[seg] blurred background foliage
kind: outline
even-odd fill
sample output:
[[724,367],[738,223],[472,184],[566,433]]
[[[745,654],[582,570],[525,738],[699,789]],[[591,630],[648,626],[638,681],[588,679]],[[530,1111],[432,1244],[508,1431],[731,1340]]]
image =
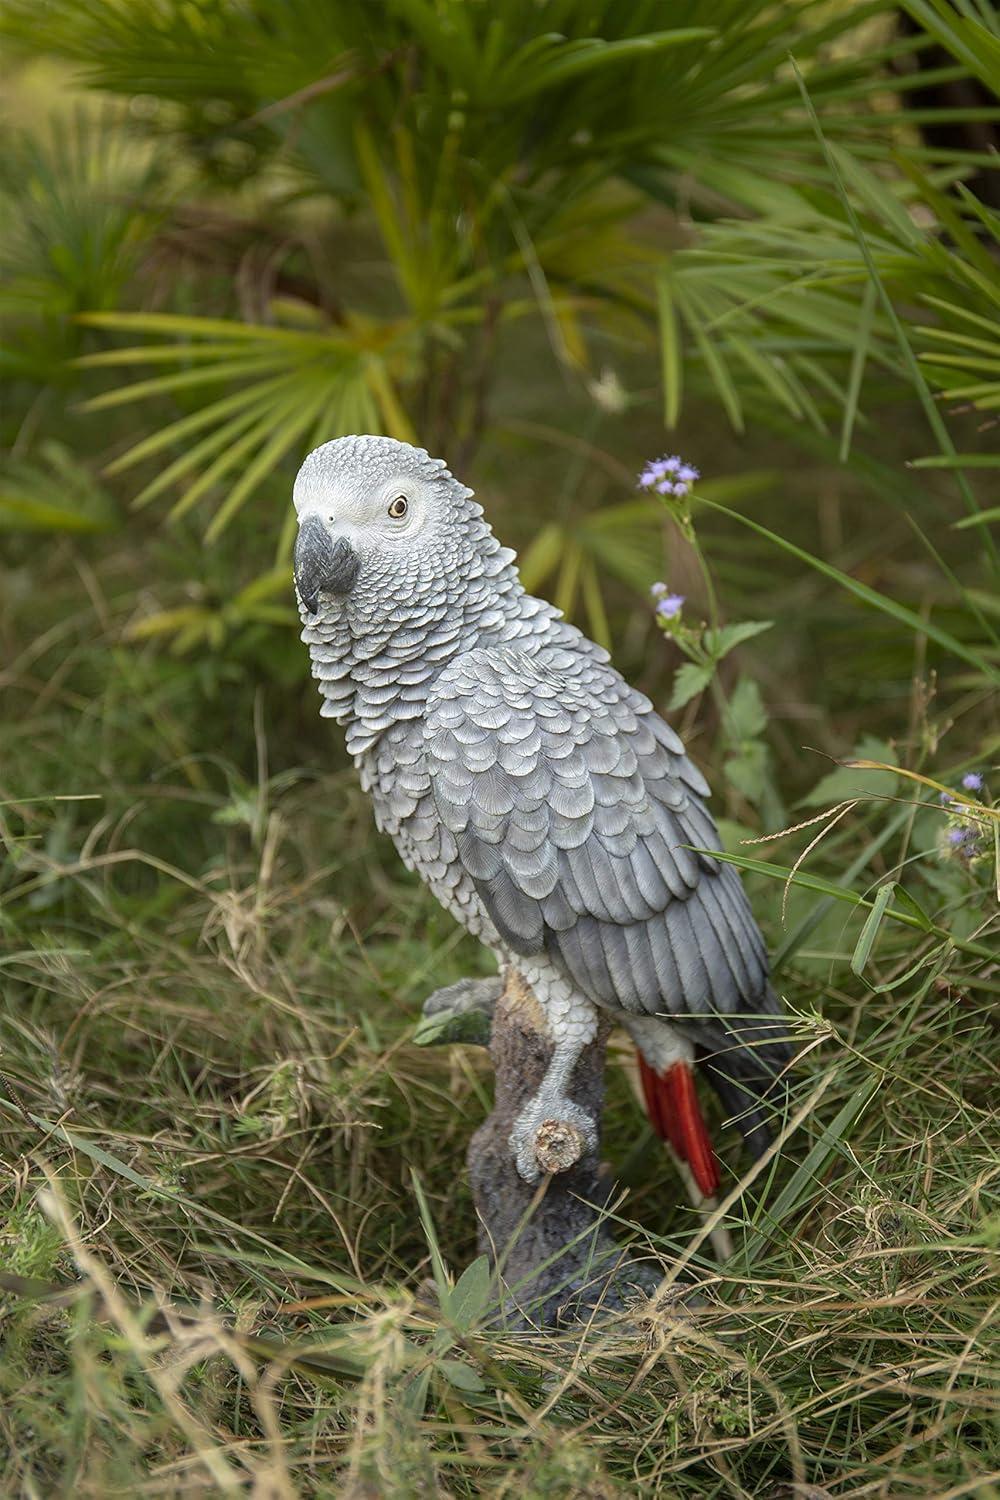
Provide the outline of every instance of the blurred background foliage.
[[[194,523],[211,544],[250,506],[274,553],[237,607],[172,606],[155,619],[183,650],[287,607],[288,479],[301,452],[334,434],[368,429],[419,440],[466,472],[488,437],[491,468],[518,445],[555,441],[536,388],[510,428],[510,385],[529,364],[560,404],[591,404],[591,424],[620,437],[663,407],[667,428],[687,431],[700,402],[738,433],[763,427],[856,473],[912,511],[934,498],[881,473],[885,419],[898,423],[918,363],[930,432],[906,434],[912,460],[955,466],[956,446],[931,391],[988,414],[1000,400],[996,340],[998,213],[965,185],[989,179],[999,39],[989,8],[918,2],[901,13],[884,4],[734,2],[713,7],[522,0],[503,6],[422,1],[162,5],[158,0],[12,0],[2,22],[11,49],[66,60],[75,79],[106,96],[14,131],[4,170],[3,267],[12,388],[3,433],[16,459],[4,482],[6,524],[52,528],[50,440],[69,433],[95,472],[74,486],[93,525],[99,470],[125,505]],[[662,518],[657,502],[624,498],[629,482],[605,463],[599,516],[553,520],[528,555],[527,574],[606,639],[605,575],[643,587]],[[961,447],[978,447],[968,420],[958,428]]]
[[[346,431],[381,431],[428,446],[475,488],[503,539],[519,547],[526,584],[564,607],[677,722],[712,782],[727,846],[742,863],[808,1058],[801,1077],[827,1090],[805,1164],[768,1182],[774,1284],[796,1284],[798,1224],[807,1223],[816,1306],[774,1312],[793,1352],[808,1318],[815,1342],[778,1369],[771,1300],[745,1334],[780,1383],[817,1485],[851,1469],[865,1493],[939,1495],[989,1467],[985,1434],[961,1404],[979,1366],[963,1353],[921,1439],[905,1426],[919,1386],[912,1324],[978,1351],[993,1221],[982,1218],[1000,1166],[983,1130],[991,1096],[997,885],[1000,423],[1000,22],[981,0],[132,0],[7,0],[0,21],[7,71],[0,181],[0,694],[0,966],[3,1066],[44,1118],[72,1115],[128,1158],[148,1189],[90,1157],[71,1205],[124,1281],[266,1299],[288,1289],[275,1247],[384,1280],[388,1306],[427,1248],[407,1193],[417,1165],[458,1264],[472,1255],[472,1216],[455,1163],[486,1098],[483,1070],[402,1047],[424,994],[482,962],[376,837],[338,739],[318,718],[292,602],[290,481],[307,448]],[[734,1453],[746,1435],[724,1359],[709,1401],[677,1416],[677,1493],[763,1493],[786,1460],[748,1439],[731,1462],[689,1458],[715,1411]],[[617,1075],[607,1116],[610,1152],[660,1255],[673,1253],[690,1229]],[[78,1426],[52,1424],[46,1369],[16,1442],[74,1490],[75,1437],[94,1410],[119,1413],[135,1367],[102,1347],[105,1387],[88,1364]],[[919,1227],[947,1272],[890,1312],[851,1259],[894,1254]],[[8,1236],[21,1269],[49,1275],[66,1240],[28,1208],[26,1166]],[[642,464],[666,448],[702,469],[691,514],[636,487]],[[817,1416],[814,1383],[836,1390],[859,1348],[885,1351],[883,1371]],[[134,1488],[163,1416],[87,1482]],[[222,1216],[251,1233],[225,1263],[190,1247],[190,1214],[203,1242]],[[675,1393],[664,1385],[637,1396],[633,1414],[656,1432],[634,1460],[643,1469]],[[393,1424],[382,1323],[371,1324],[373,1380]],[[687,598],[681,618],[658,623],[648,591],[658,579]],[[5,1115],[10,1159],[26,1163],[37,1138]],[[543,1474],[533,1435],[508,1474]],[[353,1313],[362,1324],[383,1293],[359,1282]],[[262,1397],[233,1424],[270,1433]],[[897,1451],[927,1469],[904,1488]],[[328,1190],[344,1242],[329,1246]],[[815,1309],[848,1307],[849,1332]],[[834,765],[852,753],[882,770]]]
[[[302,677],[290,599],[291,475],[305,450],[341,432],[380,431],[425,444],[479,487],[497,523],[521,549],[525,580],[656,681],[645,592],[668,564],[699,609],[710,606],[694,558],[656,496],[633,493],[636,468],[668,440],[707,471],[699,496],[753,516],[782,541],[830,558],[909,610],[936,611],[938,637],[977,669],[997,660],[995,505],[980,499],[1000,462],[991,436],[1000,400],[995,159],[999,25],[988,4],[738,0],[714,6],[515,0],[499,9],[465,0],[380,0],[379,4],[203,0],[11,0],[1,24],[14,65],[0,235],[6,370],[0,524],[7,533],[141,536],[159,559],[131,600],[123,636],[242,671]],[[819,590],[798,630],[770,637],[776,680],[827,678],[828,708],[868,714],[871,698],[909,692],[911,639],[832,593]],[[731,612],[773,616],[765,582],[785,567],[773,540],[703,510],[698,518]],[[987,570],[962,566],[970,547]]]

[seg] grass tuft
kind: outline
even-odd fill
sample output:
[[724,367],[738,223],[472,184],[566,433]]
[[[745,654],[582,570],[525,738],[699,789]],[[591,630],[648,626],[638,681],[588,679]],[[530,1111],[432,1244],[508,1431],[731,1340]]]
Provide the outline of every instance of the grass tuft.
[[[201,679],[148,647],[122,648],[123,608],[81,609],[63,562],[54,562],[54,595],[76,603],[39,639],[27,603],[9,612],[0,817],[4,839],[0,1120],[4,1213],[0,1235],[0,1426],[5,1486],[13,1492],[80,1495],[214,1493],[546,1496],[871,1494],[889,1497],[987,1495],[998,1482],[997,1197],[995,966],[981,957],[996,938],[989,871],[942,858],[937,797],[881,760],[876,795],[858,781],[849,807],[803,862],[811,880],[784,878],[816,836],[811,816],[745,866],[803,1052],[783,1146],[721,1214],[737,1248],[725,1265],[638,1114],[622,1068],[611,1065],[605,1149],[624,1190],[614,1228],[641,1255],[682,1270],[625,1316],[554,1334],[509,1334],[496,1320],[496,1289],[476,1251],[472,1204],[459,1166],[469,1134],[488,1107],[490,1080],[482,1049],[413,1046],[420,1001],[433,988],[484,968],[483,959],[371,832],[367,804],[296,680],[255,698],[256,661]],[[97,565],[102,599],[125,598],[136,560],[110,555]],[[747,1168],[732,1129],[721,1134],[729,1192]],[[921,699],[913,699],[911,744],[927,745]],[[871,731],[885,735],[906,708],[891,702]],[[956,786],[942,759],[914,759]]]

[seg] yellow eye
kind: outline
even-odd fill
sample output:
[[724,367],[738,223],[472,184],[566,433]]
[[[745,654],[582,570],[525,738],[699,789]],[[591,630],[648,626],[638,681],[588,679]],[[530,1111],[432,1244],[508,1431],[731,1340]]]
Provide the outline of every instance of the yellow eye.
[[388,505],[388,513],[391,518],[396,519],[400,519],[406,515],[408,508],[408,502],[405,496],[399,495]]

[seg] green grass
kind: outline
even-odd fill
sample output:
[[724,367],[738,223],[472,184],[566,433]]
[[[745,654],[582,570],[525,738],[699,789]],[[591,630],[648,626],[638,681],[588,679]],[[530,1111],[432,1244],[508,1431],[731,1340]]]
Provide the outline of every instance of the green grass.
[[[805,884],[788,887],[760,872],[748,876],[804,1052],[794,1091],[798,1121],[779,1154],[725,1210],[737,1251],[721,1266],[612,1057],[605,1152],[622,1185],[618,1233],[672,1272],[663,1296],[595,1327],[519,1336],[489,1324],[494,1291],[476,1271],[455,1296],[440,1284],[476,1261],[475,1222],[461,1166],[466,1140],[489,1106],[490,1076],[480,1049],[418,1049],[409,1043],[424,995],[484,962],[378,838],[335,733],[318,719],[295,634],[275,626],[213,655],[177,658],[122,638],[142,590],[190,563],[182,539],[20,545],[4,575],[0,821],[6,846],[0,938],[0,1156],[2,1160],[0,1434],[8,1493],[81,1495],[225,1493],[253,1484],[274,1494],[990,1496],[1000,1492],[997,1195],[996,965],[898,920],[880,898],[881,923]],[[814,657],[862,638],[887,667],[878,693],[863,693],[869,732],[895,741],[900,761],[947,780],[988,754],[995,702],[955,666],[946,711],[907,686],[903,626],[874,627],[848,596],[823,594],[775,552],[768,608],[782,641],[742,647],[743,669],[768,684],[776,650],[791,664],[770,736],[788,824],[816,816],[797,801],[830,765],[797,746],[844,752],[854,731],[827,707],[802,730]],[[815,804],[861,798],[807,857],[802,873],[866,898],[895,876],[930,919],[973,949],[996,942],[991,876],[939,858],[943,816],[928,791],[887,774],[840,771]],[[695,742],[732,824],[753,815],[722,773],[709,704],[691,715]],[[648,634],[631,664],[662,703],[670,682],[666,648]],[[822,823],[778,842],[734,851],[789,871]],[[737,521],[705,523],[720,571],[745,543]],[[729,1130],[721,1136],[729,1190],[749,1165]],[[485,487],[496,486],[507,440],[498,437],[483,459]],[[510,498],[527,497],[540,476],[519,472]],[[515,502],[507,530],[531,527]],[[253,557],[219,561],[237,577]],[[821,690],[837,703],[836,671]]]
[[[11,0],[1,27],[22,56],[5,110],[19,125],[1,171],[0,298],[9,328],[0,475],[0,1493],[26,1498],[209,1495],[689,1500],[1000,1500],[1000,1143],[998,1137],[1000,618],[990,544],[997,380],[997,217],[978,198],[989,153],[928,144],[913,89],[971,73],[997,82],[996,18],[977,0],[912,0],[906,8],[955,61],[897,33],[893,4],[697,3],[665,40],[656,5],[395,0],[376,6]],[[713,1108],[726,1185],[716,1217],[699,1216],[632,1098],[621,1037],[611,1045],[604,1139],[618,1236],[665,1275],[660,1293],[590,1326],[515,1334],[497,1317],[498,1289],[482,1258],[462,1159],[493,1086],[482,1048],[413,1045],[422,1000],[486,962],[379,839],[336,730],[321,719],[290,610],[291,472],[311,439],[372,428],[419,436],[468,480],[542,592],[613,648],[617,664],[672,717],[710,781],[730,857],[742,867],[801,1053],[780,1147],[754,1170]],[[690,523],[635,495],[633,475],[665,441],[704,470]],[[947,851],[957,814],[937,799],[971,769],[984,773],[982,854],[971,866]],[[673,642],[656,630],[646,590],[658,578],[688,599]],[[723,1264],[711,1250],[717,1224],[735,1246]]]

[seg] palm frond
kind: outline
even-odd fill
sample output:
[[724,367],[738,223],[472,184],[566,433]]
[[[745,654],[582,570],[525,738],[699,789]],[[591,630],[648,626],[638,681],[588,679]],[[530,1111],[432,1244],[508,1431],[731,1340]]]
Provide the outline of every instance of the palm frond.
[[[172,398],[214,384],[225,392],[189,414],[176,418],[113,460],[108,472],[124,472],[184,443],[183,449],[140,490],[133,503],[145,505],[176,484],[184,486],[170,514],[176,519],[224,483],[230,486],[208,523],[206,536],[215,539],[289,451],[300,449],[315,428],[329,437],[354,430],[385,431],[397,437],[411,437],[394,386],[409,361],[406,330],[362,324],[346,332],[330,330],[319,333],[176,315],[110,313],[85,316],[87,326],[120,332],[174,335],[174,343],[106,350],[78,361],[86,367],[112,368],[122,363],[161,365],[165,348],[179,364],[194,366],[106,391],[87,402],[84,409],[98,411],[139,399]],[[197,432],[203,434],[193,447],[186,441]]]
[[[861,384],[897,379],[902,372],[899,349],[884,311],[873,299],[867,264],[841,213],[828,200],[820,207],[803,198],[789,220],[758,222],[723,220],[701,227],[696,245],[672,255],[660,278],[674,321],[664,334],[664,370],[668,425],[679,422],[683,362],[677,327],[689,336],[688,362],[695,360],[736,426],[740,426],[743,401],[777,401],[797,417],[804,417],[803,393],[812,392],[814,421],[840,423],[845,457],[859,416]],[[856,162],[851,165],[850,182],[863,187],[861,212],[866,244],[881,280],[904,311],[920,305],[936,314],[937,325],[916,321],[911,328],[929,379],[943,395],[988,412],[1000,404],[1000,385],[987,377],[997,373],[1000,298],[988,239],[1000,247],[1000,216],[965,195],[955,202],[917,176],[920,192],[894,198],[884,186],[878,191]]]
[[63,362],[78,346],[78,331],[69,320],[77,313],[118,306],[135,272],[140,256],[165,212],[161,173],[146,142],[137,139],[110,107],[96,115],[79,108],[52,120],[43,132],[10,132],[0,168],[0,312],[4,316],[18,375],[42,382],[63,378]]

